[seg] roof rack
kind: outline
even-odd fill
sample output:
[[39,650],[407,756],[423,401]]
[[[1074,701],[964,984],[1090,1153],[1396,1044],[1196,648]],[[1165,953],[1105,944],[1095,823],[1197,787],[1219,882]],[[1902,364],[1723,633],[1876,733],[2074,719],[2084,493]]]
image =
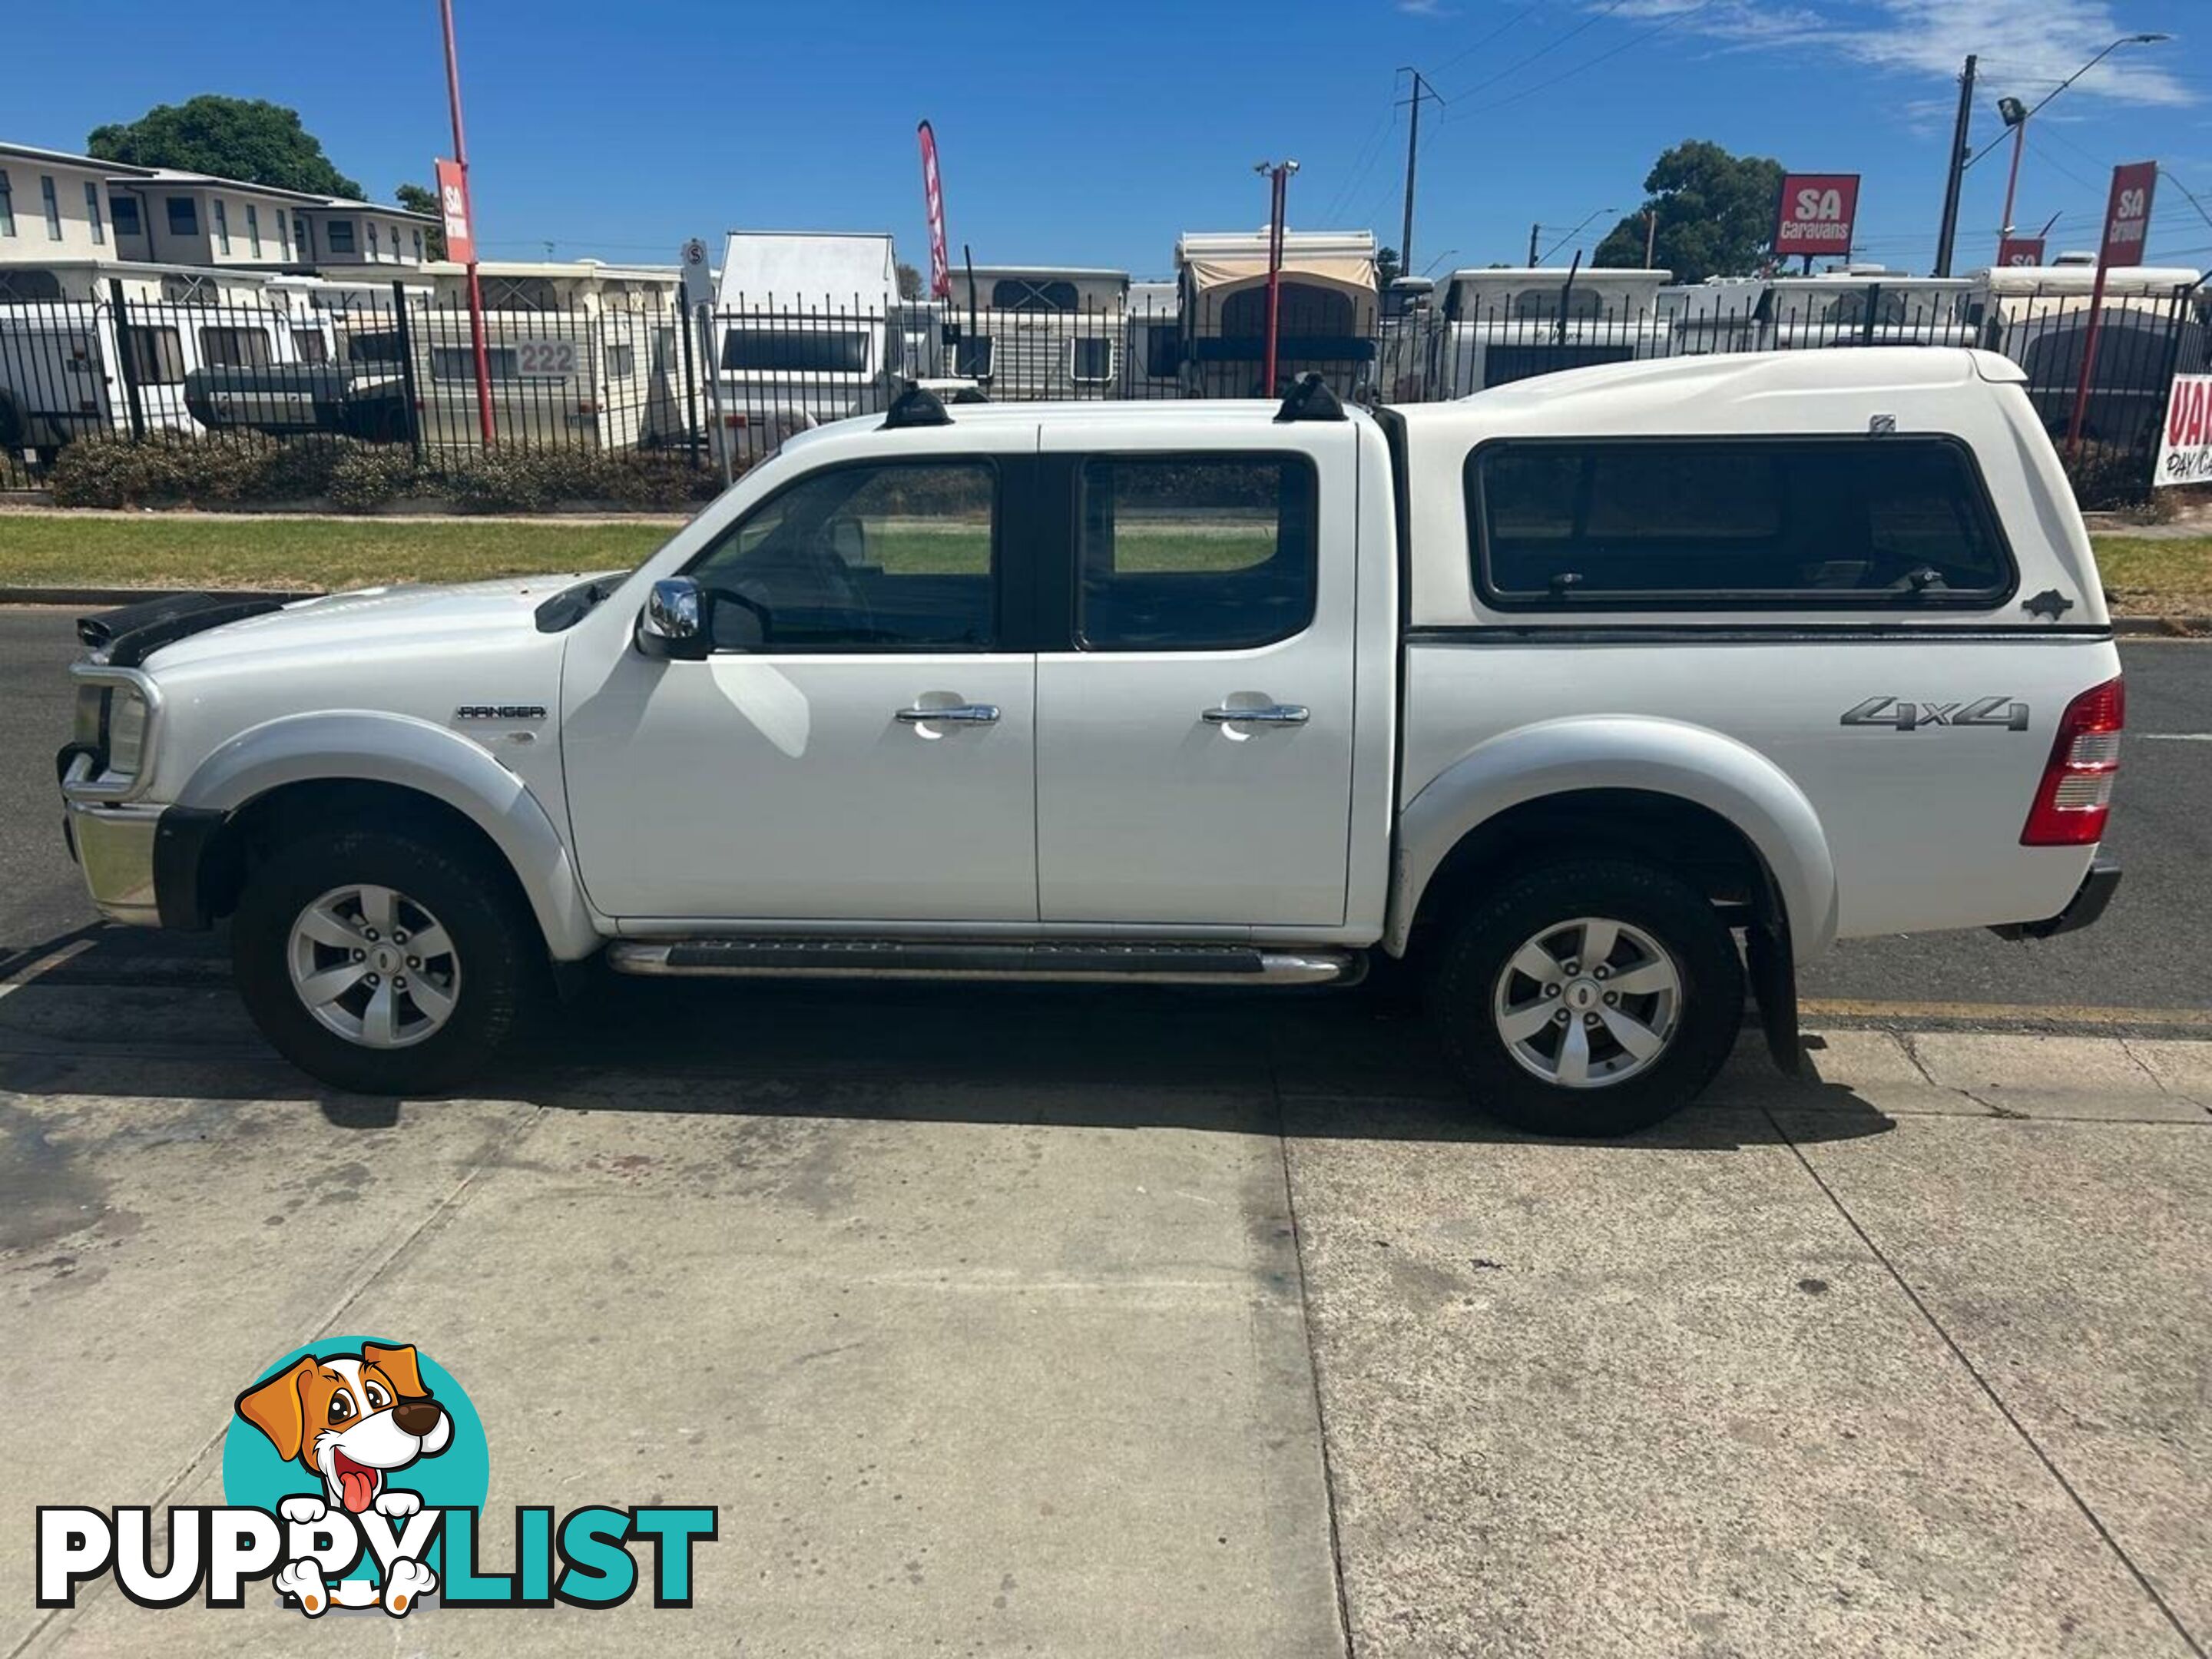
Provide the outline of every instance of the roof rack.
[[890,404],[881,428],[885,430],[948,425],[953,423],[942,401],[933,392],[916,385],[903,392]]
[[1302,376],[1285,398],[1274,419],[1278,423],[1306,421],[1340,422],[1346,418],[1341,402],[1318,372],[1310,372]]

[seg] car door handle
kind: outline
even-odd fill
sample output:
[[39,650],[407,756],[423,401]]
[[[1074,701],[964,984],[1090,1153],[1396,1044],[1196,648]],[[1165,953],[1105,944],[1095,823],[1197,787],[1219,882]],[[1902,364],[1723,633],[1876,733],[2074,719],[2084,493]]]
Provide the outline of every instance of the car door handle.
[[984,703],[971,703],[931,708],[915,706],[896,710],[896,719],[903,723],[943,722],[980,725],[996,723],[1001,716],[998,705]]
[[1202,718],[1208,724],[1254,723],[1291,726],[1306,724],[1310,718],[1310,709],[1304,705],[1276,703],[1264,706],[1243,708],[1223,706],[1203,710]]

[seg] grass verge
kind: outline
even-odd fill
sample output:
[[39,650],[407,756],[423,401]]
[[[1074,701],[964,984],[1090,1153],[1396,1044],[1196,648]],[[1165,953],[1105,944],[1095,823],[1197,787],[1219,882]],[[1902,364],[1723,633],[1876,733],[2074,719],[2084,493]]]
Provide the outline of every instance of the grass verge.
[[672,531],[658,525],[425,521],[393,519],[202,520],[167,514],[138,519],[14,513],[0,515],[0,586],[331,589],[401,581],[449,581],[632,566],[666,540]]
[[2100,536],[2094,538],[2100,574],[2118,613],[2128,615],[2212,615],[2212,536],[2158,539]]
[[[659,524],[431,521],[403,519],[205,520],[173,514],[127,518],[12,512],[0,516],[0,586],[331,589],[396,581],[447,581],[629,567],[659,546],[672,532]],[[2103,580],[2123,614],[2212,614],[2212,536],[2161,539],[2100,535],[2094,540]],[[929,538],[893,533],[876,555],[892,566],[958,568],[963,562],[926,545]],[[1217,552],[1224,567],[1248,562],[1255,551],[1229,539]],[[1141,532],[1123,551],[1123,562],[1153,566]]]

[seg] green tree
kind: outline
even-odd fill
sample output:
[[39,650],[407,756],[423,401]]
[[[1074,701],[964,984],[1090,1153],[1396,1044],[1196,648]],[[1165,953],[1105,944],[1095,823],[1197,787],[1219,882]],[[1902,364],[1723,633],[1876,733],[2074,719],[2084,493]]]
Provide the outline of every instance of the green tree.
[[1400,255],[1395,248],[1383,247],[1378,250],[1376,259],[1376,285],[1379,290],[1387,291],[1392,283],[1402,273]]
[[[410,181],[398,185],[392,194],[397,205],[410,210],[441,218],[441,204],[436,191],[430,187]],[[445,237],[441,224],[424,228],[426,258],[434,260],[442,260],[447,258]]]
[[131,165],[173,167],[315,194],[362,199],[362,185],[337,171],[317,139],[306,131],[297,111],[266,101],[203,94],[180,105],[159,105],[135,121],[96,127],[87,138],[88,152],[95,157]]
[[914,265],[902,260],[896,263],[895,274],[898,294],[902,300],[914,301],[922,298],[923,284],[920,270]]
[[1644,207],[1622,219],[1598,246],[1592,263],[1600,267],[1633,268],[1644,266],[1647,210],[1656,216],[1653,263],[1682,282],[1698,282],[1713,276],[1753,276],[1769,258],[1784,167],[1771,158],[1735,155],[1710,141],[1689,140],[1664,151],[1643,182],[1648,197]]

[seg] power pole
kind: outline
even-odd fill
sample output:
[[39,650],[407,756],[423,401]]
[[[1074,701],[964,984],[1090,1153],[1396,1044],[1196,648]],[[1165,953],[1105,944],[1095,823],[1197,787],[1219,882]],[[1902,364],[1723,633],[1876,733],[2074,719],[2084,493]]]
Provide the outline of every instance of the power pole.
[[1536,268],[1538,261],[1538,246],[1541,228],[1540,223],[1532,223],[1530,234],[1528,252],[1527,263],[1528,268]]
[[[1269,179],[1271,197],[1269,230],[1263,397],[1278,396],[1277,374],[1279,309],[1279,283],[1286,216],[1286,188],[1288,178],[1297,171],[1299,164],[1293,159],[1277,163],[1263,161],[1256,165],[1254,171]],[[971,294],[974,286],[971,266],[970,283]]]
[[1398,257],[1401,273],[1412,274],[1414,203],[1419,108],[1424,100],[1442,103],[1445,101],[1429,88],[1421,73],[1411,66],[1401,66],[1400,72],[1413,76],[1413,96],[1400,102],[1408,103],[1411,108],[1402,229]]
[[1646,229],[1644,269],[1649,270],[1653,268],[1656,244],[1656,209],[1647,208],[1644,214]]
[[1972,99],[1977,76],[1977,55],[1966,55],[1960,78],[1960,93],[1934,270],[1936,276],[1948,277],[1951,274],[1964,172],[1970,155],[1969,135]]

